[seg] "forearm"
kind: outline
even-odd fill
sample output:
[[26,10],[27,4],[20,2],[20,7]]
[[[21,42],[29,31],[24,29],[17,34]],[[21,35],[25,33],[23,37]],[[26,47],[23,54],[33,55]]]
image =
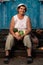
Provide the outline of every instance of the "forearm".
[[15,32],[14,34],[13,30],[10,30],[10,34],[11,33],[14,38],[15,36]]
[[20,36],[23,38],[26,34],[27,35],[31,32],[31,28],[30,30],[26,30],[24,34]]
[[30,33],[31,31],[31,29],[28,29],[26,30],[24,35],[26,35]]

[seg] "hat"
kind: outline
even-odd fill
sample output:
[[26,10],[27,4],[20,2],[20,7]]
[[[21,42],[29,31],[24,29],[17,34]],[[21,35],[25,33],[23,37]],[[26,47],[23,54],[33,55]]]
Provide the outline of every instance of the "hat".
[[17,6],[18,7],[19,7],[23,5],[26,7],[26,5],[22,3]]
[[18,5],[17,8],[23,5],[26,7],[26,11],[27,10],[27,6],[24,4],[22,3]]

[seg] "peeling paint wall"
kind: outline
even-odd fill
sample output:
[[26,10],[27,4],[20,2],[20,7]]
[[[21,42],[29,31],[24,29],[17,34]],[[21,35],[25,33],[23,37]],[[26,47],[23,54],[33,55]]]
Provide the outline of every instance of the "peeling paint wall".
[[[17,12],[16,8],[19,3],[23,3],[27,5],[28,8],[26,14],[27,15],[29,16],[31,20],[32,28],[36,28],[34,29],[39,28],[43,28],[43,24],[42,26],[43,21],[41,19],[41,15],[39,15],[43,13],[40,13],[41,9],[40,10],[40,5],[41,5],[39,1],[37,0],[10,0],[10,1],[2,3],[0,1],[0,29],[8,29],[10,25],[10,23],[12,16],[14,16]],[[43,8],[43,7],[42,6],[42,8]],[[43,15],[42,14],[42,16],[43,16]],[[41,21],[41,22],[40,23],[40,21]]]

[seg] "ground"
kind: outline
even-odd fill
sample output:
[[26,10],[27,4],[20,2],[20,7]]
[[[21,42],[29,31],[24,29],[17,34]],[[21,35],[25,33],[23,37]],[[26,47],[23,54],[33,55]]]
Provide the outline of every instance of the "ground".
[[3,59],[4,61],[4,58],[0,58],[0,65],[43,65],[43,58],[40,57],[39,59],[39,57],[35,58],[34,59],[32,64],[27,64],[27,62],[26,57],[22,57],[18,56],[18,57],[11,58],[9,64],[4,64]]

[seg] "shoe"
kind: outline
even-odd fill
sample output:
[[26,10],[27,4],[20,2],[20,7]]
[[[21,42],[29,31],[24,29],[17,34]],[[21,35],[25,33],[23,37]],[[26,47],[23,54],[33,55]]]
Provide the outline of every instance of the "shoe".
[[30,56],[28,56],[27,59],[27,64],[29,64],[33,62],[33,58]]
[[9,63],[9,58],[6,57],[4,60],[4,63],[7,64]]

